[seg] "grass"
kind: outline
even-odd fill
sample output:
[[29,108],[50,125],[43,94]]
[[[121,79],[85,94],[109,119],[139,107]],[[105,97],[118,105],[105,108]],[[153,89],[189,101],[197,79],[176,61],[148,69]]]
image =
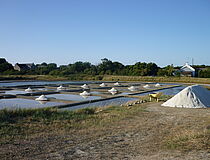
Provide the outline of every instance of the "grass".
[[188,77],[159,77],[143,76],[109,76],[107,75],[103,77],[103,80],[106,81],[133,81],[150,82],[169,82],[186,83],[203,83],[210,84],[210,78],[204,78]]
[[[69,155],[74,154],[76,148],[88,153],[95,152],[96,149],[97,154],[102,154],[107,157],[110,153],[117,152],[122,152],[127,155],[131,154],[133,155],[154,153],[157,149],[158,153],[172,153],[176,150],[180,151],[201,150],[207,153],[210,149],[210,127],[208,114],[201,118],[196,112],[200,110],[192,110],[190,113],[183,109],[183,112],[178,111],[178,109],[164,108],[162,112],[156,112],[156,108],[150,111],[146,107],[156,107],[155,103],[143,104],[145,103],[127,107],[125,106],[113,106],[102,108],[90,108],[73,111],[62,111],[55,109],[46,108],[40,109],[0,110],[0,145],[2,148],[2,152],[0,155],[4,159],[8,159],[13,156],[27,158],[29,159],[37,155],[42,155],[46,157],[56,152],[62,155]],[[188,152],[183,152],[183,154],[188,154]],[[161,147],[166,147],[167,151],[165,152],[165,148]],[[64,157],[65,159],[69,159],[69,157]],[[168,97],[160,97],[163,99]],[[6,150],[9,148],[14,150]],[[148,98],[146,95],[145,100]]]
[[[65,128],[66,127],[75,127],[83,120],[91,118],[95,111],[94,109],[89,109],[89,108],[76,111],[78,112],[68,111],[59,111],[55,109],[45,108],[47,109],[27,109],[7,110],[5,109],[0,111],[0,140],[1,142],[5,142],[13,140],[16,138],[23,138],[30,135],[34,133],[40,132],[44,130],[48,131],[54,129],[52,128],[57,129],[52,125],[58,125],[57,127]],[[63,125],[62,122],[68,122],[67,124],[63,123]]]
[[135,107],[131,110],[125,107],[120,107],[115,106],[111,107],[108,107],[105,109],[88,108],[75,111],[62,111],[55,109],[48,108],[42,109],[27,109],[9,110],[3,109],[5,110],[0,110],[0,144],[7,143],[12,143],[19,139],[24,139],[32,137],[37,134],[42,134],[54,132],[71,132],[69,131],[84,129],[90,127],[103,127],[109,125],[111,125],[114,121],[122,119],[138,113],[139,112],[143,111],[143,107]]
[[165,142],[165,146],[169,149],[179,149],[183,151],[196,150],[202,150],[204,149],[209,151],[210,153],[210,129],[206,129],[202,131],[189,130],[185,130],[176,134],[177,135],[173,135],[173,137],[171,137]]
[[31,120],[44,120],[48,121],[59,120],[65,120],[70,118],[72,119],[76,119],[74,118],[81,119],[85,117],[83,116],[94,114],[94,109],[92,108],[88,108],[76,111],[77,112],[69,111],[58,111],[57,109],[45,108],[43,109],[22,109],[10,110],[4,109],[0,111],[0,123],[17,123],[20,121],[25,119],[26,118],[31,117]]
[[73,75],[63,76],[64,77],[60,76],[40,75],[0,75],[0,80],[47,80],[51,81],[58,80],[91,80],[114,81],[132,81],[151,82],[166,82],[185,83],[201,83],[210,84],[210,78],[206,78],[188,77],[161,77],[153,76],[155,77],[149,76],[122,76],[104,75],[95,75],[95,76],[83,74],[71,74]]
[[78,80],[76,81],[81,80],[102,80],[103,76],[98,75],[94,76],[83,74],[70,74],[72,75],[60,76],[43,75],[0,75],[0,80],[43,80],[54,81],[71,80]]
[[0,80],[47,80],[51,81],[60,80],[68,80],[68,78],[64,77],[55,76],[45,75],[0,75]]

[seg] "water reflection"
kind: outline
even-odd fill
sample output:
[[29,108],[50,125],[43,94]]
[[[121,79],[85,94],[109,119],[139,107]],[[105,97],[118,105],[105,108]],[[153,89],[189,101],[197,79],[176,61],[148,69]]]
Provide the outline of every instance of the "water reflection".
[[62,105],[65,103],[55,102],[49,102],[49,101],[45,103],[41,103],[38,101],[33,100],[29,99],[17,98],[13,98],[15,99],[0,99],[0,109],[6,108],[10,109],[25,108],[40,108],[53,106]]
[[8,90],[10,91],[5,91],[5,94],[17,95],[18,94],[25,94],[26,92],[25,91],[17,90]]
[[47,101],[37,101],[41,104],[47,104],[49,102]]
[[[55,84],[57,85],[63,84],[76,85],[74,84],[80,85],[85,83],[89,84],[90,83],[94,83],[91,81],[74,81],[76,82],[70,81],[0,81],[0,87],[18,86],[33,85],[51,85]],[[98,82],[93,82],[96,83]]]
[[[159,90],[158,92],[161,92],[165,95],[174,95],[181,91],[181,90],[185,88],[185,86],[182,86],[178,87],[166,89]],[[152,92],[143,93],[135,94],[138,95],[147,95],[154,92],[155,91],[150,91]]]
[[53,95],[49,95],[46,97],[59,99],[63,100],[76,101],[77,101],[92,100],[99,99],[102,97],[98,96],[91,96],[85,97],[85,98],[79,95],[69,94],[51,94]]
[[61,109],[64,110],[73,110],[82,108],[93,107],[98,107],[111,106],[124,104],[128,102],[129,101],[139,100],[137,98],[121,97],[119,98],[111,99],[102,101],[96,102],[85,104],[75,106]]

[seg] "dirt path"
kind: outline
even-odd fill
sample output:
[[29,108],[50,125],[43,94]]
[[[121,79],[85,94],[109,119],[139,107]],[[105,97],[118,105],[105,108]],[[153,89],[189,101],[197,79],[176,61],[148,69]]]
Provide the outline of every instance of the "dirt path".
[[182,159],[193,160],[201,159],[205,160],[210,159],[210,150],[206,149],[185,150],[175,149],[169,149],[164,146],[165,140],[172,136],[172,137],[181,133],[185,133],[191,131],[204,131],[210,122],[210,109],[182,109],[162,107],[161,108],[160,103],[148,103],[145,112],[139,112],[136,116],[118,121],[108,127],[100,128],[89,128],[88,130],[84,130],[67,132],[61,132],[58,134],[53,132],[42,135],[37,135],[37,137],[32,139],[19,142],[15,144],[7,144],[0,147],[1,151],[0,155],[1,159],[50,159],[54,160],[73,159],[117,159],[115,160],[122,159],[137,160],[141,159],[150,160],[184,160]]

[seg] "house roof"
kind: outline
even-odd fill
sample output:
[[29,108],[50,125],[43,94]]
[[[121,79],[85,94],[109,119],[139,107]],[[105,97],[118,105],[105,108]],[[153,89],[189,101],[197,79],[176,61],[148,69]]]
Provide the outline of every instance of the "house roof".
[[196,70],[187,63],[182,67],[181,68],[180,70],[186,72],[194,72]]
[[31,69],[34,65],[34,63],[30,63],[22,64],[16,63],[16,65],[20,67],[22,69]]

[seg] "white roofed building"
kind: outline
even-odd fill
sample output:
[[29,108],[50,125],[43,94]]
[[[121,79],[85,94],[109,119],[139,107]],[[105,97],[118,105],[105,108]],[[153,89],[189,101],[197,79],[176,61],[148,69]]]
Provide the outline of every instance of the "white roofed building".
[[187,63],[185,65],[180,68],[179,72],[180,72],[182,76],[188,76],[195,77],[195,69],[192,67]]

